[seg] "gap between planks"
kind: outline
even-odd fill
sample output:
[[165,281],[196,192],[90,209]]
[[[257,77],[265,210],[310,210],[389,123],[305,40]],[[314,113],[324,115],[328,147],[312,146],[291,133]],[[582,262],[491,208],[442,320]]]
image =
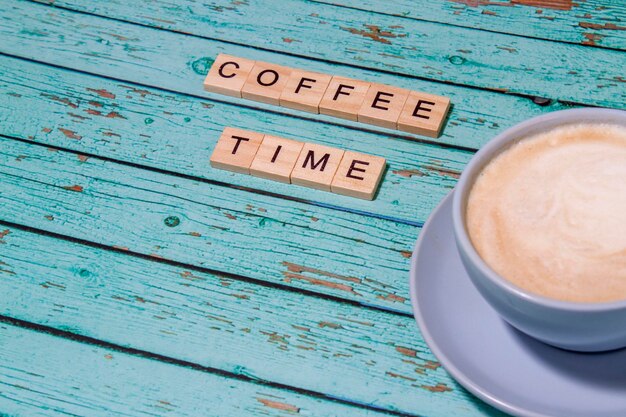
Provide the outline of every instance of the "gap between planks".
[[[0,138],[4,138],[35,146],[48,148],[80,156],[97,159],[130,167],[190,180],[213,185],[279,199],[296,202],[313,206],[323,208],[374,218],[420,228],[424,226],[424,221],[412,221],[400,218],[389,216],[385,216],[377,213],[354,209],[300,198],[249,187],[241,186],[182,173],[177,171],[173,171],[108,157],[100,155],[71,149],[51,144],[47,144],[19,137],[10,136],[0,133]],[[4,220],[0,219],[0,223]]]
[[269,281],[199,266],[162,257],[157,257],[126,249],[107,245],[79,238],[45,230],[30,226],[16,223],[0,219],[0,226],[17,229],[23,231],[66,241],[71,243],[75,243],[97,249],[124,255],[149,261],[182,268],[223,277],[264,287],[271,288],[315,298],[322,299],[368,309],[373,311],[408,317],[413,317],[412,312],[386,308],[382,306],[340,297],[332,294],[317,292],[299,287],[284,285]]

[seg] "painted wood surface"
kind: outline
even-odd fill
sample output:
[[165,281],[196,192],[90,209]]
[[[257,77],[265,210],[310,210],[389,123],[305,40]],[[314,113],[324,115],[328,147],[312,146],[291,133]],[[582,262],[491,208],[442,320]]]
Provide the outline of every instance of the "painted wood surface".
[[625,108],[626,90],[624,67],[625,57],[620,51],[540,40],[409,19],[399,21],[397,17],[297,0],[233,2],[226,0],[203,3],[184,1],[174,4],[163,1],[143,1],[141,6],[121,0],[106,2],[83,2],[79,0],[54,0],[55,5],[209,38],[333,62],[350,62],[363,67],[446,82],[520,94],[545,97],[579,103]]
[[[284,114],[290,117],[271,119],[270,128],[275,120],[287,130],[276,129],[279,133],[298,137],[299,130],[317,126],[312,138],[338,137],[346,140],[375,133],[381,143],[388,138],[417,139],[432,142],[432,139],[320,115],[316,116],[294,110],[203,92],[202,81],[217,54],[223,52],[284,65],[415,89],[450,97],[452,101],[452,109],[442,135],[436,142],[472,149],[476,149],[506,127],[536,115],[568,107],[556,102],[541,100],[434,82],[423,79],[364,69],[359,61],[345,56],[337,63],[309,59],[243,46],[110,20],[22,1],[12,2],[1,0],[0,6],[0,35],[4,40],[0,45],[0,52],[124,81],[177,92],[196,97],[211,98],[209,103],[220,102],[236,104],[239,109],[260,109],[265,112],[263,117],[256,117],[257,124],[276,114]],[[414,154],[414,144],[394,143],[403,153]],[[351,130],[337,129],[336,126],[349,126]]]
[[[263,192],[267,192],[381,218],[389,218],[408,224],[421,225],[438,202],[452,189],[463,167],[471,156],[471,152],[390,138],[364,132],[357,134],[349,129],[290,118],[277,114],[244,108],[220,102],[211,102],[57,69],[11,58],[0,57],[0,84],[4,92],[0,101],[1,112],[12,115],[0,127],[0,134],[114,159]],[[224,127],[229,125],[303,141],[312,142],[374,155],[384,155],[388,163],[388,169],[375,201],[366,201],[210,168],[209,159]]]
[[619,1],[593,0],[578,1],[566,0],[513,0],[491,1],[469,0],[434,0],[419,2],[408,0],[383,1],[377,0],[313,0],[317,2],[336,5],[412,19],[427,21],[529,37],[580,44],[597,47],[612,48],[626,50],[626,3]]
[[453,381],[442,368],[420,337],[412,318],[254,284],[179,266],[160,263],[0,226],[4,236],[0,248],[0,288],[4,301],[0,307],[0,314],[120,345],[217,369],[263,382],[268,381],[320,393],[352,403],[367,404],[408,414],[437,417],[501,415],[494,410],[475,399]]
[[121,352],[104,347],[89,345],[0,322],[0,413],[4,416],[52,417],[59,416],[150,416],[172,415],[186,417],[196,416],[237,417],[252,415],[281,417],[302,415],[311,416],[384,416],[388,414],[240,380]]
[[[506,127],[532,116],[570,106],[569,102],[624,108],[623,32],[601,26],[621,20],[620,8],[591,11],[583,35],[600,47],[579,44],[580,29],[568,26],[575,10],[588,10],[599,0],[590,0],[567,11],[542,10],[553,27],[545,37],[542,17],[522,18],[536,7],[431,2],[422,16],[398,16],[410,3],[366,2],[332,5],[333,0],[263,2],[259,1],[97,2],[57,0],[54,7],[33,2],[0,0],[0,294],[0,315],[20,320],[16,327],[0,316],[0,412],[12,415],[331,415],[380,415],[461,416],[500,415],[456,385],[429,352],[414,325],[408,301],[408,258],[423,223],[438,201],[450,190],[473,151]],[[200,84],[215,56],[221,52],[450,96],[454,106],[442,137],[435,140],[203,92]],[[225,124],[383,156],[391,162],[377,201],[366,202],[209,169],[208,157]],[[495,32],[516,32],[526,28],[525,38]],[[486,31],[461,26],[486,27]]]
[[0,182],[3,187],[0,208],[0,219],[6,221],[159,258],[164,258],[196,266],[336,296],[409,314],[408,283],[409,258],[419,228],[382,219],[372,219],[354,214],[231,189],[65,152],[56,151],[0,137]]

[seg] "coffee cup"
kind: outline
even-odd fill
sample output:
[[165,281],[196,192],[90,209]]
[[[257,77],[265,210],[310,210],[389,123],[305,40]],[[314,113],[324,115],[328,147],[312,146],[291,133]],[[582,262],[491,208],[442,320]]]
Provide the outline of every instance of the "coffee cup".
[[522,332],[545,343],[568,350],[591,352],[611,350],[626,347],[626,299],[597,302],[568,301],[549,297],[525,289],[498,273],[481,257],[468,232],[467,219],[468,199],[477,179],[485,167],[498,156],[523,140],[563,126],[586,124],[593,125],[617,125],[626,129],[626,111],[599,109],[575,109],[554,112],[527,120],[501,133],[485,145],[471,160],[463,172],[455,189],[453,200],[453,224],[456,243],[462,262],[471,280],[484,299],[490,304],[505,321]]

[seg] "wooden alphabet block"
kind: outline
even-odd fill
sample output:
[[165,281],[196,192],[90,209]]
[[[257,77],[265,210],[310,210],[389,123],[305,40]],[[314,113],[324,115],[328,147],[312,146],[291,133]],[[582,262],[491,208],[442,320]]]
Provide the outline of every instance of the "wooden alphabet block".
[[287,67],[256,61],[254,67],[250,72],[246,81],[242,89],[242,97],[248,99],[275,105],[279,105],[279,99],[281,94],[289,79],[292,69]]
[[290,183],[290,175],[300,154],[304,144],[296,141],[273,136],[265,135],[250,168],[251,175],[281,182]]
[[340,149],[309,143],[305,143],[299,157],[291,174],[291,183],[327,191],[331,191],[331,183],[342,159],[344,151]]
[[333,76],[319,105],[319,113],[342,118],[357,121],[357,116],[371,83],[343,77]]
[[319,104],[329,84],[332,77],[329,75],[293,69],[291,73],[290,77],[284,89],[281,94],[279,102],[281,106],[314,113],[319,113]]
[[386,162],[384,158],[376,156],[346,151],[331,184],[331,191],[335,193],[359,198],[369,200],[373,199],[381,179],[386,166]]
[[241,90],[245,83],[250,72],[254,68],[255,61],[224,54],[219,54],[216,58],[207,75],[204,81],[204,89],[207,91],[230,96],[241,97]]
[[397,129],[397,122],[401,111],[409,94],[409,90],[394,87],[381,84],[372,84],[366,94],[363,102],[358,114],[358,121],[392,129]]
[[246,174],[250,174],[250,166],[263,140],[264,134],[230,127],[226,127],[223,131],[215,147],[210,159],[211,166],[220,169],[232,171]]
[[397,129],[408,132],[438,138],[445,118],[449,108],[450,98],[413,91],[409,95],[399,117],[397,124]]

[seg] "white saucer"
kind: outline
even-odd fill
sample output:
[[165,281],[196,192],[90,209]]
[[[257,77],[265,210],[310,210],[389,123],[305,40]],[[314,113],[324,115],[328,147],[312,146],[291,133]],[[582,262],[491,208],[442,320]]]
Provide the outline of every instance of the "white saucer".
[[504,322],[475,289],[463,267],[454,240],[451,209],[453,196],[451,192],[434,211],[421,232],[413,254],[410,276],[411,298],[415,318],[426,342],[445,368],[461,385],[486,402],[503,411],[517,416],[534,417],[626,417],[626,349],[611,352],[588,354],[570,352],[551,347],[522,334]]

